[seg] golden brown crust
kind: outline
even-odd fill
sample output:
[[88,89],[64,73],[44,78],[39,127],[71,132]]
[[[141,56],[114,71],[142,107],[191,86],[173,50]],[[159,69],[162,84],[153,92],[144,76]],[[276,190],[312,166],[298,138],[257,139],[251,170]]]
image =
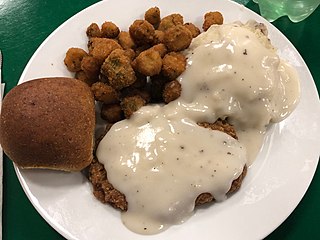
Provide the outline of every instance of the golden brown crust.
[[94,100],[89,87],[84,83],[78,80],[69,78],[44,78],[27,82],[19,85],[10,91],[5,97],[3,102],[0,123],[0,142],[6,154],[19,166],[25,168],[43,168],[68,171],[80,171],[91,163],[93,156],[93,142],[95,123]]
[[[241,186],[243,180],[246,175],[247,171],[247,169],[246,165],[245,165],[242,172],[239,177],[232,182],[231,187],[228,192],[227,194],[231,194],[238,190]],[[210,193],[203,193],[199,195],[196,200],[195,203],[196,206],[201,205],[207,203],[209,203],[215,200],[212,194]]]
[[156,27],[157,26],[158,26],[161,20],[160,15],[160,9],[157,7],[154,7],[150,8],[146,11],[144,16],[145,20],[149,22],[151,24]]
[[165,103],[168,103],[175,100],[179,97],[180,97],[182,89],[181,85],[177,80],[173,80],[167,83],[166,82],[163,92],[163,99]]
[[118,34],[119,36],[120,31],[119,29],[113,22],[107,21],[108,22],[104,22],[101,27],[101,33],[102,37],[109,38],[117,38]]
[[127,204],[128,206],[126,199],[124,195],[116,189],[110,183],[107,178],[107,173],[105,170],[104,166],[95,159],[92,163],[89,168],[89,179],[91,182],[93,186],[93,193],[96,198],[103,203],[108,203],[113,206],[113,207],[118,208],[123,211],[127,211]]
[[207,31],[210,27],[211,25],[216,24],[220,25],[223,24],[224,18],[223,20],[223,16],[220,12],[214,11],[216,12],[209,12],[204,15],[204,20],[203,25],[202,27],[204,31]]
[[167,54],[166,54],[163,59],[162,72],[162,74],[172,80],[175,79],[185,71],[186,67],[186,58],[182,53],[176,52],[171,52]]
[[225,120],[218,119],[215,123],[211,123],[205,122],[198,123],[198,125],[203,127],[212,129],[213,130],[218,130],[226,133],[232,137],[236,139],[238,139],[236,132],[233,126],[231,125]]
[[165,31],[172,27],[179,25],[182,25],[184,23],[183,16],[181,14],[175,13],[164,17],[161,21],[159,25],[158,30],[163,31]]
[[187,48],[188,48],[191,43],[192,39],[192,35],[190,31],[185,26],[181,25],[177,25],[172,27],[165,31],[163,43],[165,44],[169,51],[181,51]]

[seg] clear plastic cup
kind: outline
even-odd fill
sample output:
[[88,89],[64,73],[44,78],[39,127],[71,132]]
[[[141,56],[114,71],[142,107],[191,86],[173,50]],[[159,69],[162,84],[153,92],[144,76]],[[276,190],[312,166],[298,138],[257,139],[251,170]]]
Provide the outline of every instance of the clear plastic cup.
[[252,0],[259,4],[260,11],[261,15],[269,21],[273,21],[279,18],[279,17],[287,15],[292,22],[298,22],[303,20],[309,16],[320,4],[320,0]]

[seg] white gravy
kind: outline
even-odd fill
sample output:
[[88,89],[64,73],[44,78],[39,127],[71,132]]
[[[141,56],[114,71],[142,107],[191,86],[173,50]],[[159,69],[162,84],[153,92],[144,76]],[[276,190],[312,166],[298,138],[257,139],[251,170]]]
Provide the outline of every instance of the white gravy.
[[[250,165],[261,147],[266,126],[271,122],[279,122],[290,114],[296,106],[299,95],[299,81],[294,69],[280,59],[266,37],[258,30],[254,29],[255,23],[251,22],[245,25],[237,23],[214,26],[194,39],[190,47],[185,53],[188,59],[186,71],[178,78],[182,86],[182,94],[180,98],[166,105],[153,105],[145,106],[133,114],[132,118],[115,123],[98,146],[96,153],[99,161],[104,164],[110,182],[125,195],[128,203],[128,210],[122,214],[123,223],[134,232],[145,234],[155,234],[174,224],[179,224],[192,215],[196,198],[202,193],[210,192],[218,202],[224,200],[233,180],[240,175],[245,165]],[[219,118],[226,118],[235,126],[239,141],[222,132],[209,130],[198,126],[197,122],[214,122]]]

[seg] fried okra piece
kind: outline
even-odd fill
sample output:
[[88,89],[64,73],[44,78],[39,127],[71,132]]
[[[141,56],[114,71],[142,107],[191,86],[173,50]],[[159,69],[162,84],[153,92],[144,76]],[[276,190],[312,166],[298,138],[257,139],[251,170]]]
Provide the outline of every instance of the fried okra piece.
[[101,73],[107,77],[109,85],[113,87],[114,89],[119,90],[132,84],[136,81],[136,78],[135,73],[131,65],[131,61],[129,57],[125,55],[125,51],[121,49],[117,49],[113,51],[112,51],[105,61],[101,67]]
[[185,26],[191,33],[193,38],[197,37],[200,33],[200,29],[192,23],[186,23],[182,26]]
[[159,52],[159,53],[162,59],[164,57],[167,52],[167,50],[166,46],[162,43],[155,45],[150,48],[152,49]]
[[151,48],[140,53],[139,55],[132,63],[133,68],[138,72],[146,76],[153,76],[159,74],[161,70],[162,66],[162,60],[159,52]]
[[105,120],[110,123],[115,123],[125,118],[121,106],[118,104],[103,104],[101,108],[101,118]]
[[102,64],[104,61],[113,50],[118,49],[122,49],[122,48],[115,40],[106,38],[94,38],[90,38],[90,39],[88,43],[89,54],[95,58]]
[[66,55],[64,59],[64,62],[68,70],[72,72],[76,72],[81,70],[81,62],[84,57],[88,55],[86,51],[80,48],[70,48],[66,53]]
[[86,31],[86,34],[88,38],[95,37],[101,37],[101,31],[99,27],[96,23],[93,23],[89,25]]
[[129,31],[130,35],[136,44],[141,46],[142,45],[152,43],[154,38],[155,30],[152,24],[145,20],[135,20],[131,26],[129,27]]
[[101,36],[107,38],[117,38],[118,34],[119,36],[120,31],[119,29],[113,22],[107,21],[108,22],[104,22],[101,27]]
[[86,56],[82,59],[81,64],[81,70],[83,70],[88,77],[88,78],[93,79],[94,79],[98,80],[100,71],[101,64],[100,63],[97,59],[91,56]]
[[115,89],[108,85],[104,83],[100,82],[96,82],[91,86],[91,90],[93,93],[95,100],[98,101],[102,102],[106,104],[117,103],[119,100],[119,94]]
[[81,70],[75,73],[75,78],[85,83],[89,86],[90,86],[97,81],[98,81],[98,79],[90,78],[89,78],[83,70]]
[[158,44],[163,43],[164,37],[164,32],[159,30],[155,30],[155,32],[153,42],[154,45]]
[[167,16],[162,19],[159,25],[158,30],[163,31],[165,31],[170,28],[179,25],[183,25],[184,21],[183,20],[183,16],[175,13],[176,14],[171,14]]
[[149,9],[145,12],[145,13],[144,17],[146,21],[147,21],[155,27],[157,27],[159,24],[161,20],[160,15],[160,9],[157,7],[153,7]]
[[191,32],[184,26],[182,25],[178,25],[173,27],[172,27],[165,31],[164,39],[164,43],[170,52],[171,51],[180,51],[185,49],[188,48],[192,40],[192,36]]
[[178,99],[176,98],[180,97],[182,88],[181,89],[181,85],[177,80],[173,80],[165,84],[165,85],[162,96],[165,103],[168,103],[172,101]]
[[166,54],[163,59],[162,72],[162,74],[170,79],[175,79],[185,71],[186,67],[186,59],[184,55],[180,53],[176,52],[171,52],[167,54]]
[[128,58],[132,61],[136,56],[136,54],[134,50],[132,49],[127,49],[125,50],[124,51],[124,55],[128,57],[130,57]]
[[136,47],[135,43],[134,42],[129,33],[130,32],[121,31],[118,36],[118,41],[120,45],[121,45],[123,49],[127,50],[128,49],[135,49]]
[[223,17],[221,13],[216,11],[217,12],[209,12],[204,15],[204,20],[203,25],[202,27],[204,31],[208,31],[206,30],[209,29],[211,25],[216,24],[220,25],[223,24]]
[[121,102],[120,105],[123,111],[125,116],[127,119],[136,111],[146,104],[146,101],[139,95],[134,95],[136,96],[132,96],[124,97]]

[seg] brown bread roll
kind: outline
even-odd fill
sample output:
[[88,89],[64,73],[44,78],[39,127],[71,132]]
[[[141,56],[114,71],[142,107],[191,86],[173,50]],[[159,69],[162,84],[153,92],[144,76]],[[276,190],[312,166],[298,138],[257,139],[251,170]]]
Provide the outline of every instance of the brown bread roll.
[[70,78],[43,78],[29,81],[21,84],[12,89],[4,98],[1,112],[0,127],[0,142],[5,153],[19,166],[23,168],[38,168],[68,171],[80,171],[91,163],[93,156],[95,120],[94,100],[93,95],[89,87],[84,83],[78,80]]

